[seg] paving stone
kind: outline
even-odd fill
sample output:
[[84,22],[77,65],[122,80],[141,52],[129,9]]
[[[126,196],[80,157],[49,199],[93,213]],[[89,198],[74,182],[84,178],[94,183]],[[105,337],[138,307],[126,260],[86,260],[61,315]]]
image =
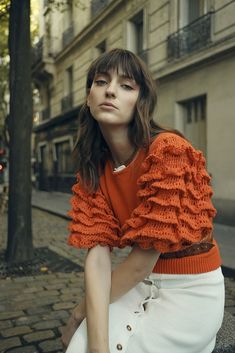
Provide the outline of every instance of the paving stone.
[[55,296],[53,297],[48,298],[44,298],[40,299],[39,297],[36,301],[35,298],[31,301],[26,301],[18,302],[14,303],[14,307],[19,310],[20,309],[22,310],[31,309],[35,307],[46,306],[44,305],[54,304],[58,302],[60,302],[60,298]]
[[66,302],[73,301],[77,302],[77,301],[81,300],[81,295],[82,297],[81,293],[80,296],[77,292],[77,294],[71,294],[61,295],[60,297],[61,301]]
[[234,306],[234,299],[230,299],[225,302],[225,307],[229,307]]
[[80,272],[71,272],[68,274],[69,273],[65,273],[59,272],[58,274],[57,272],[57,277],[60,278],[68,278],[70,279],[76,277],[80,277]]
[[49,281],[53,280],[57,278],[57,273],[52,273],[54,274],[41,274],[37,276],[35,276],[35,279],[38,279],[42,281],[43,280],[46,282],[51,282]]
[[35,294],[33,293],[19,293],[18,291],[18,295],[14,296],[14,298],[12,299],[14,302],[27,301],[35,300]]
[[37,293],[37,297],[39,296],[40,298],[54,296],[59,295],[59,291],[57,290],[45,290],[41,292],[39,292]]
[[4,321],[0,321],[0,330],[3,329],[9,328],[13,326],[13,323],[9,320],[2,320]]
[[45,288],[47,290],[58,290],[64,288],[65,288],[65,284],[63,283],[55,283],[57,284],[50,285],[46,285]]
[[14,318],[21,316],[24,314],[23,311],[8,311],[10,312],[6,312],[0,313],[0,320],[2,320]]
[[20,283],[24,282],[26,283],[31,282],[35,280],[35,277],[33,276],[24,276],[22,277],[17,277],[13,279],[13,282]]
[[19,335],[27,333],[32,332],[31,328],[28,326],[19,326],[17,327],[10,328],[0,331],[0,332],[3,337],[10,337]]
[[68,309],[74,308],[76,304],[75,301],[73,302],[64,302],[53,305],[53,309],[55,310]]
[[0,341],[0,352],[2,353],[2,352],[4,353],[4,350],[14,347],[21,346],[21,342],[19,338],[17,337],[12,337],[14,338],[2,339]]
[[63,310],[59,311],[53,311],[47,314],[48,315],[43,315],[43,319],[46,320],[56,319],[60,320],[61,319],[65,319],[69,317],[69,313],[67,311]]
[[37,353],[39,352],[36,347],[32,346],[25,346],[23,347],[15,348],[7,351],[7,353]]
[[39,331],[34,333],[28,334],[23,336],[23,339],[28,343],[41,341],[49,338],[53,338],[55,335],[52,330],[46,330],[42,331]]
[[76,287],[74,286],[69,287],[71,288],[67,288],[61,289],[61,293],[64,295],[65,294],[78,294],[81,290],[81,288],[76,286]]
[[65,325],[58,327],[58,332],[59,330],[60,335],[62,335],[64,330],[66,326],[66,323]]
[[58,320],[44,320],[42,321],[41,319],[41,321],[35,324],[34,323],[32,327],[36,330],[48,329],[52,328],[52,329],[60,326],[61,324],[62,323]]
[[13,321],[16,326],[29,325],[29,326],[34,323],[39,322],[41,320],[39,316],[32,316],[26,315],[28,316],[23,316],[15,320],[13,320]]
[[232,307],[227,307],[226,310],[227,311],[233,315],[234,317],[235,315],[235,307],[234,306]]
[[12,281],[14,280],[10,279],[5,279],[0,281],[0,290],[2,293],[2,290],[8,290],[10,291],[16,289],[16,290],[20,288],[22,288],[22,283],[16,283]]
[[47,340],[39,344],[39,346],[45,353],[49,352],[53,352],[53,353],[57,351],[57,350],[61,350],[63,349],[61,341],[60,338],[53,340]]
[[6,288],[8,289],[1,289],[0,294],[0,301],[5,298],[7,298],[17,295],[19,292],[19,288],[17,289],[12,289]]
[[48,306],[39,306],[41,307],[37,307],[31,308],[27,310],[26,309],[27,314],[31,315],[48,313],[50,311],[50,307]]
[[216,345],[215,349],[212,353],[234,353],[235,351],[235,337],[234,333],[235,329],[235,318],[231,314],[226,311],[225,312],[223,322],[223,324],[217,335]]
[[34,286],[36,287],[28,287],[22,290],[24,291],[21,292],[26,293],[33,293],[41,291],[43,291],[43,287],[38,287]]

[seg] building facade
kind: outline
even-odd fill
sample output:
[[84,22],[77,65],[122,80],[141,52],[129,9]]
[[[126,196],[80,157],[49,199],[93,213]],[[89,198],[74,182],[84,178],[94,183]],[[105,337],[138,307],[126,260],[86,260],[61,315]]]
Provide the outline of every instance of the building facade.
[[162,125],[176,128],[184,133],[191,141],[195,147],[203,151],[207,160],[207,169],[213,178],[214,200],[220,221],[235,223],[235,164],[233,155],[235,126],[235,0],[126,0],[76,0],[67,2],[64,11],[49,8],[46,0],[42,5],[40,20],[41,38],[34,51],[33,78],[40,95],[40,99],[37,105],[38,113],[34,128],[35,140],[35,152],[37,160],[38,188],[45,190],[53,190],[69,192],[74,179],[73,163],[71,153],[77,132],[77,118],[80,106],[85,101],[85,82],[87,69],[92,61],[102,52],[117,47],[130,49],[137,54],[146,62],[156,81],[158,90],[158,105],[155,118]]

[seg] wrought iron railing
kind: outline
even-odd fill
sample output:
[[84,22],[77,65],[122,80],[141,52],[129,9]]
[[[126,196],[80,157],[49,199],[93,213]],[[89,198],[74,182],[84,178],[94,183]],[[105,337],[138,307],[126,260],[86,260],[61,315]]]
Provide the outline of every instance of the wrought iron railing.
[[68,111],[69,110],[73,107],[73,96],[74,95],[70,94],[66,96],[61,99],[61,111],[64,112]]
[[63,48],[67,46],[72,40],[74,36],[74,26],[72,22],[71,25],[63,32],[62,39],[62,44]]
[[43,52],[43,37],[41,37],[37,43],[33,48],[32,53],[32,65],[34,66],[40,62],[41,60],[42,62]]
[[205,47],[211,42],[211,21],[212,13],[208,13],[194,21],[168,37],[167,44],[168,59],[173,60],[189,54]]

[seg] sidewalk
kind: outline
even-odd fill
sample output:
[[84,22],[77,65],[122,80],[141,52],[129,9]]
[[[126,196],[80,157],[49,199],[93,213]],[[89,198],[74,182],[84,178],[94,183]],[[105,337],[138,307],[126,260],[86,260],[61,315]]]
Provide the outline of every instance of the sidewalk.
[[[35,207],[63,217],[69,219],[67,213],[70,209],[70,205],[69,201],[72,195],[59,192],[49,192],[39,191],[33,190],[32,203],[33,207]],[[225,225],[221,224],[214,224],[214,236],[219,245],[223,263],[223,267],[228,271],[235,277],[235,227]]]

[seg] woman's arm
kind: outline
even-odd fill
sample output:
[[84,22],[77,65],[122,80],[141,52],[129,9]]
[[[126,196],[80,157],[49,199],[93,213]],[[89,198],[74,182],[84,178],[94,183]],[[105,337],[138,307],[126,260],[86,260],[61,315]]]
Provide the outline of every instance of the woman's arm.
[[[109,301],[111,303],[115,301],[134,287],[151,273],[154,266],[160,254],[155,249],[144,250],[135,245],[132,250],[124,261],[117,266],[112,272],[111,279],[111,293]],[[87,315],[86,310],[87,306],[84,298],[73,310],[70,320],[72,323],[68,322],[65,330],[62,336],[62,341],[66,347],[69,344],[70,340],[76,329],[74,322],[77,322],[77,328],[81,322]],[[95,288],[93,292],[94,296],[93,300],[95,300],[96,287],[95,283],[99,277],[97,276],[91,287]],[[109,249],[106,247],[99,247],[105,251],[105,258],[109,253]],[[105,276],[106,270],[109,274],[108,266],[103,265],[103,275]],[[97,266],[96,271],[100,272],[99,266]],[[98,255],[102,256],[102,251],[100,251]],[[90,255],[94,254],[90,249]],[[86,259],[91,260],[91,256]],[[106,305],[103,304],[106,311]],[[98,263],[97,258],[95,263]],[[95,262],[93,264],[94,267]]]
[[[111,285],[111,290],[110,303],[112,303],[118,299],[127,292],[134,287],[151,273],[153,268],[159,257],[160,253],[153,249],[144,250],[138,247],[139,246],[134,246],[132,250],[124,261],[117,266],[112,272]],[[86,310],[85,299],[83,299],[78,306],[75,307],[73,311],[73,317],[79,321],[86,316]]]
[[129,254],[126,259],[115,268],[112,273],[111,299],[110,302],[114,302],[144,279],[150,274],[160,255],[161,254],[154,249],[150,249],[146,250],[142,249],[135,245],[132,250]]
[[109,248],[98,245],[97,246],[89,250],[85,262],[85,281],[86,303],[85,307],[86,311],[88,338],[88,352],[103,353],[109,353],[108,334],[108,316],[110,299],[111,283],[111,264]]

